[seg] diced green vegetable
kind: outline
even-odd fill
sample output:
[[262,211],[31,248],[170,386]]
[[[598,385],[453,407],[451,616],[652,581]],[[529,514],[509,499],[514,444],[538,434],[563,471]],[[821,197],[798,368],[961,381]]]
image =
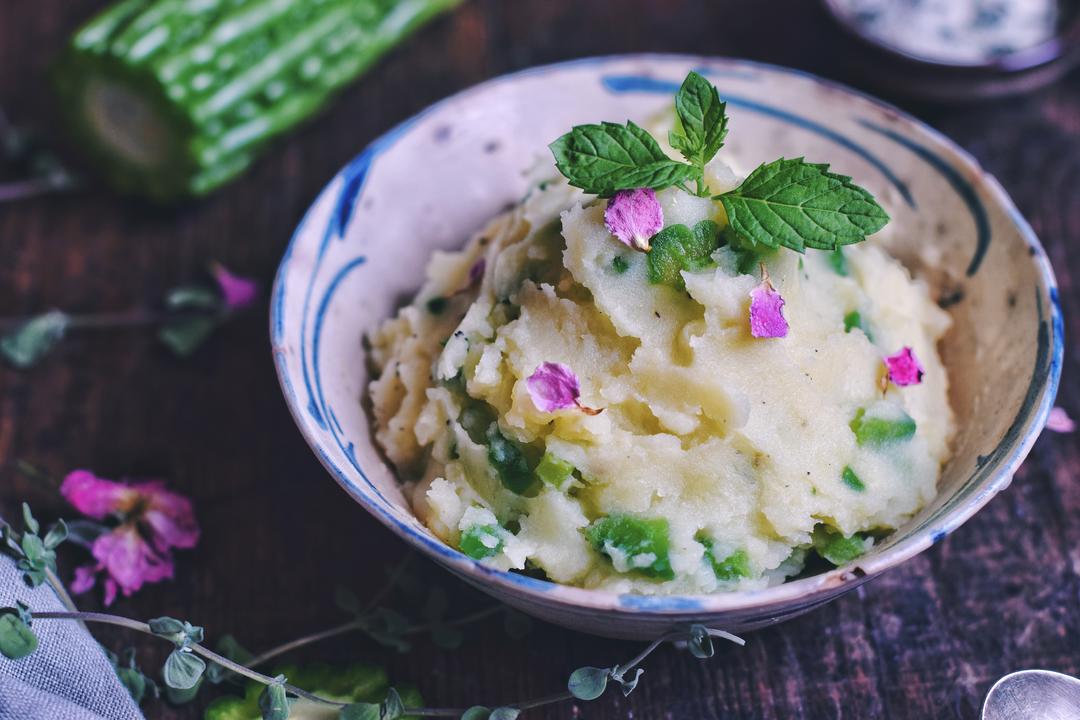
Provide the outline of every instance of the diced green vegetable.
[[503,486],[510,491],[520,495],[524,495],[536,490],[536,479],[526,457],[522,447],[517,443],[509,439],[500,432],[497,423],[493,423],[488,429],[487,433],[488,449],[488,460],[495,469]]
[[462,534],[459,544],[461,551],[473,559],[480,560],[497,555],[503,548],[502,529],[495,525],[473,525],[465,530]]
[[856,533],[851,536],[845,536],[836,530],[820,523],[814,530],[812,536],[813,547],[821,557],[834,565],[839,566],[845,565],[866,552],[868,545],[868,540],[862,533]]
[[865,330],[862,323],[861,313],[858,311],[851,311],[845,315],[843,319],[845,331],[846,333],[850,333],[854,329],[861,329]]
[[[461,413],[458,421],[474,443],[481,444],[486,444],[488,431],[495,422],[496,414],[493,408],[485,402],[475,400],[466,396]],[[462,377],[461,392],[465,392],[464,376]]]
[[560,490],[565,482],[570,479],[575,469],[572,464],[547,451],[537,466],[535,473],[543,482],[553,486]]
[[627,515],[612,515],[596,521],[586,531],[586,536],[595,549],[609,557],[619,572],[631,572],[668,581],[674,578],[669,555],[669,522],[663,518],[640,518]]
[[428,312],[434,315],[439,315],[444,311],[448,303],[447,298],[440,296],[432,297],[427,301],[426,306]]
[[861,446],[884,446],[910,440],[916,432],[916,422],[901,409],[893,407],[890,413],[891,417],[886,417],[879,415],[868,415],[866,409],[860,408],[851,422],[850,427],[855,434],[857,443]]
[[842,473],[842,481],[850,488],[856,491],[863,492],[866,488],[863,482],[850,466],[844,466]]
[[724,582],[728,582],[751,576],[748,553],[744,550],[740,549],[718,560],[714,553],[714,544],[711,538],[700,534],[696,539],[705,547],[704,557],[711,566],[717,579]]
[[629,262],[623,256],[619,255],[614,257],[611,264],[614,271],[618,274],[623,274],[630,268]]
[[265,144],[323,109],[332,97],[402,39],[433,16],[457,4],[458,0],[221,0],[127,0],[107,9],[80,28],[55,69],[57,91],[78,144],[86,149],[111,182],[122,190],[162,200],[207,193],[247,169]]
[[719,227],[713,221],[705,220],[696,224],[692,230],[684,225],[676,224],[663,229],[652,238],[650,251],[647,255],[648,279],[651,284],[663,284],[680,289],[685,289],[685,284],[680,271],[694,271],[708,267],[712,262],[711,255],[719,246]]
[[827,256],[829,264],[836,274],[845,277],[849,276],[849,270],[847,260],[844,254],[843,249],[838,247],[836,250],[829,252]]

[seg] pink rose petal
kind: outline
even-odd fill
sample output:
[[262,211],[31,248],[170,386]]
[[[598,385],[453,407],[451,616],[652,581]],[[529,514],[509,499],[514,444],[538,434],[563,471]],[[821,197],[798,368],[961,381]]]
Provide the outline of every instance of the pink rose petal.
[[646,251],[650,249],[649,239],[663,228],[663,211],[654,191],[650,188],[638,188],[638,189],[617,191],[610,199],[604,214],[606,228],[619,240],[630,247],[639,250]]
[[569,367],[560,363],[542,362],[526,382],[528,391],[533,402],[540,411],[550,413],[558,410],[576,407],[588,414],[595,415],[602,411],[581,405],[579,401],[580,389],[577,377]]
[[911,348],[906,346],[898,352],[884,359],[888,372],[888,379],[898,386],[908,386],[921,383],[924,373],[924,369]]
[[1050,412],[1045,427],[1049,430],[1059,433],[1073,433],[1076,429],[1076,423],[1063,408],[1055,406]]
[[112,513],[121,514],[131,509],[138,497],[137,493],[125,484],[97,477],[92,472],[85,470],[75,470],[67,475],[61,484],[60,493],[80,512],[99,521]]
[[192,548],[197,544],[200,532],[199,527],[195,519],[192,503],[188,498],[165,489],[163,481],[148,481],[132,485],[132,489],[138,491],[145,507],[142,519],[150,529],[152,542],[159,551],[164,552],[171,547],[182,548]]
[[257,294],[257,283],[251,279],[235,275],[219,263],[214,263],[211,267],[212,275],[217,283],[227,310],[237,310],[247,306],[254,302]]
[[81,594],[90,590],[94,585],[96,581],[96,575],[100,568],[92,566],[80,566],[75,568],[74,577],[70,584],[70,589],[76,594]]
[[[106,588],[106,604],[110,604],[109,581],[113,581],[126,597],[140,589],[144,583],[152,583],[173,577],[172,559],[168,554],[159,555],[141,535],[133,524],[124,524],[101,536],[94,542],[92,553],[102,569],[107,573]],[[115,596],[115,588],[111,594]]]
[[788,323],[783,313],[785,302],[782,296],[773,287],[764,266],[762,266],[763,281],[750,292],[750,324],[752,336],[758,338],[782,338],[787,336],[789,329]]

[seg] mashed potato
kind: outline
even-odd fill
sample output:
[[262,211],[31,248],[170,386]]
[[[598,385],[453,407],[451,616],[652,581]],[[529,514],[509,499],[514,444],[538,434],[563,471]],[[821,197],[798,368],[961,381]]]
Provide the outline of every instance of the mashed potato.
[[[604,226],[605,202],[558,181],[538,183],[519,206],[494,220],[459,253],[435,253],[419,297],[371,337],[378,378],[370,384],[378,441],[408,484],[415,511],[439,538],[497,568],[542,572],[552,581],[624,593],[699,593],[765,587],[800,571],[810,550],[837,564],[848,562],[931,500],[953,430],[946,375],[935,346],[951,322],[920,283],[872,241],[845,248],[842,267],[827,252],[778,250],[762,257],[772,283],[786,301],[787,337],[755,338],[747,322],[750,293],[762,281],[759,269],[726,246],[714,252],[712,267],[684,274],[685,290],[646,281],[646,256],[618,242]],[[526,381],[542,363],[564,363],[579,379],[582,405],[603,411],[592,416],[574,407],[543,413],[532,399]],[[721,204],[673,189],[658,192],[666,223],[726,222]],[[922,383],[901,388],[885,382],[883,358],[907,345],[926,369]],[[715,161],[707,169],[707,184],[717,193],[737,185],[731,170]]]

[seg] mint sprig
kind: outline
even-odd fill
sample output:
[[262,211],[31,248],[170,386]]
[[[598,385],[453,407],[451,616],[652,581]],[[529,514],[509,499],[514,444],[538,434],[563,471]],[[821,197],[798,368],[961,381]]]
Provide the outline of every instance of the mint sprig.
[[853,183],[850,177],[828,172],[829,165],[808,163],[803,158],[781,159],[756,168],[737,189],[713,197],[723,204],[731,226],[743,239],[771,247],[784,246],[802,253],[806,247],[831,251],[845,245],[863,241],[867,236],[881,229],[889,220],[889,216],[876,202],[869,192]]
[[624,125],[606,122],[599,124],[577,126],[549,145],[556,159],[556,166],[572,185],[592,194],[607,197],[620,190],[648,187],[656,190],[680,184],[694,178],[697,169],[668,157],[648,131],[629,121]]
[[696,72],[689,72],[676,95],[675,102],[676,113],[680,121],[682,132],[675,130],[669,133],[669,144],[680,152],[687,161],[697,169],[697,195],[705,195],[707,191],[704,185],[704,166],[711,161],[722,146],[727,133],[726,103],[721,102],[717,88]]
[[[577,126],[550,145],[558,169],[572,185],[605,198],[621,190],[644,188],[659,190],[673,186],[703,197],[708,195],[703,170],[721,148],[728,133],[726,107],[716,87],[698,73],[689,72],[674,98],[678,127],[669,133],[669,143],[684,157],[686,163],[669,158],[645,130],[629,121],[625,126],[609,123]],[[801,253],[808,247],[832,252],[847,244],[859,243],[886,225],[890,218],[869,192],[855,184],[850,177],[829,172],[829,165],[806,162],[803,158],[780,159],[757,167],[738,188],[712,197],[724,206],[731,229],[743,249],[786,247]],[[697,191],[688,190],[686,183],[693,180]]]

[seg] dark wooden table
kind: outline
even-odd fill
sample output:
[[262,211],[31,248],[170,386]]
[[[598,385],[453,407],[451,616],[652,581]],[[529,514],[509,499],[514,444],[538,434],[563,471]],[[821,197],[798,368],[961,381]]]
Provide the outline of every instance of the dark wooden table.
[[[9,516],[25,498],[45,517],[70,513],[52,486],[17,473],[15,461],[22,458],[57,475],[85,466],[108,476],[162,477],[194,498],[204,533],[198,549],[180,553],[176,581],[150,587],[114,607],[137,618],[168,614],[204,624],[210,637],[230,631],[255,650],[331,625],[341,618],[331,599],[335,584],[350,586],[362,597],[374,593],[386,566],[406,553],[403,544],[346,497],[319,465],[288,417],[271,364],[264,305],[231,326],[188,362],[177,360],[141,331],[76,333],[43,365],[23,373],[0,367],[0,511]],[[377,134],[441,97],[503,72],[578,56],[635,51],[666,51],[741,56],[784,64],[850,81],[854,70],[843,39],[811,0],[475,0],[426,29],[347,92],[330,112],[280,144],[246,177],[211,198],[168,212],[152,211],[98,189],[0,207],[0,316],[59,307],[73,311],[118,310],[155,301],[164,288],[195,277],[212,258],[269,284],[291,230],[326,179]],[[1076,435],[1043,437],[1009,490],[948,539],[900,568],[809,616],[751,635],[745,648],[725,647],[708,663],[668,647],[650,659],[638,691],[625,700],[615,691],[594,704],[556,706],[529,716],[556,718],[975,718],[990,683],[1009,671],[1033,666],[1080,673],[1080,451]],[[951,109],[902,104],[965,146],[1003,182],[1042,239],[1057,270],[1070,337],[1080,336],[1080,261],[1070,255],[1080,230],[1080,81],[1071,76],[1029,97]],[[630,657],[638,647],[539,625],[524,641],[508,640],[495,622],[474,627],[462,648],[449,654],[422,640],[409,655],[392,655],[359,636],[327,644],[299,657],[383,662],[395,678],[415,681],[432,704],[460,706],[520,699],[561,689],[571,668],[610,664]],[[43,74],[73,28],[103,4],[98,0],[7,0],[0,9],[0,103],[16,121],[55,132],[54,110]],[[435,567],[420,564],[427,578],[450,589],[456,612],[467,612],[487,602]],[[147,666],[156,666],[164,649],[151,638],[103,635],[114,649],[133,642]],[[1059,403],[1080,417],[1079,367],[1069,356]],[[149,717],[201,718],[200,704],[177,710],[151,703]],[[73,548],[65,552],[65,572],[85,557]],[[97,607],[97,597],[83,596],[84,608]]]

